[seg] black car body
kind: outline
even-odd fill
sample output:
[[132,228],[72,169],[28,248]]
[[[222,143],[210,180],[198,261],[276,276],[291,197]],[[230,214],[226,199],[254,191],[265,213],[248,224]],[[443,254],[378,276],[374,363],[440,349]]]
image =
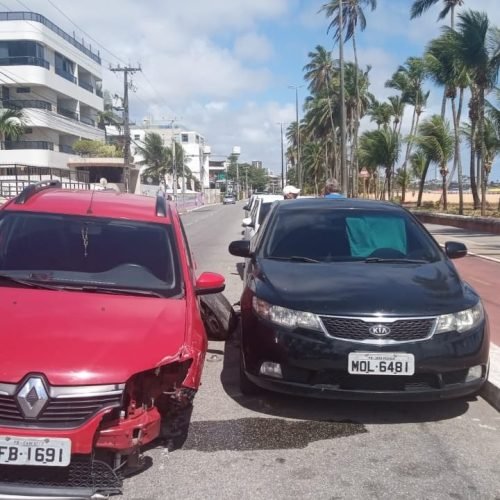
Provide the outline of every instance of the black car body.
[[230,253],[248,258],[245,283],[241,301],[241,389],[248,393],[263,388],[300,395],[349,399],[428,400],[463,396],[477,392],[487,378],[489,349],[488,321],[479,297],[470,285],[462,281],[450,259],[466,255],[466,247],[460,243],[448,242],[444,252],[416,218],[400,206],[383,202],[341,199],[299,199],[275,203],[258,236],[250,242],[238,241],[231,244]]

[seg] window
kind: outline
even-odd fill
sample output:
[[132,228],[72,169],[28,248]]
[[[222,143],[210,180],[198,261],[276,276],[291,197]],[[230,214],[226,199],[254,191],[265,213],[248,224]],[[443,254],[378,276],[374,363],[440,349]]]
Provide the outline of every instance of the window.
[[198,135],[196,135],[195,138],[197,144],[201,143],[200,142],[200,136]]
[[259,225],[262,225],[271,208],[272,204],[273,203],[262,203],[261,206],[259,213],[259,219],[258,221]]
[[135,134],[134,136],[134,140],[140,140],[141,138],[140,134]]
[[33,133],[33,129],[29,127],[25,128],[24,127],[23,133],[26,134],[31,134]]
[[186,143],[190,142],[189,141],[189,135],[187,134],[181,134],[181,142]]
[[282,210],[267,228],[269,235],[265,247],[265,257],[283,257],[300,256],[322,261],[351,261],[364,260],[371,257],[385,259],[402,258],[432,261],[439,259],[439,255],[432,241],[413,220],[404,214],[379,211],[308,210],[304,211]]
[[17,88],[16,89],[16,93],[29,93],[31,92],[31,88],[29,87],[19,87]]
[[0,271],[18,278],[27,278],[38,273],[55,285],[108,287],[150,290],[166,296],[173,296],[181,293],[181,282],[175,243],[172,228],[165,225],[99,218],[46,214],[33,214],[14,212],[4,212],[0,217]]

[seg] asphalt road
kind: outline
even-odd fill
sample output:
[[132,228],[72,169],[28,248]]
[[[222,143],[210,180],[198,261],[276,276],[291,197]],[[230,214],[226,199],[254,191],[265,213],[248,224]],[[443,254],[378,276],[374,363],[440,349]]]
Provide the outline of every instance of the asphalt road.
[[[188,439],[182,449],[169,453],[158,443],[146,452],[150,465],[149,469],[126,481],[123,498],[146,500],[176,498],[205,499],[287,499],[291,498],[318,499],[500,499],[500,414],[481,399],[464,400],[427,404],[360,403],[310,400],[271,394],[252,398],[244,397],[238,390],[237,347],[235,339],[228,342],[211,342],[203,377],[203,384],[196,398]],[[236,266],[239,260],[226,253],[230,240],[241,238],[242,204],[226,206],[205,207],[182,217],[200,270],[210,270],[223,273],[227,281],[227,297],[232,303],[238,300],[242,284]]]

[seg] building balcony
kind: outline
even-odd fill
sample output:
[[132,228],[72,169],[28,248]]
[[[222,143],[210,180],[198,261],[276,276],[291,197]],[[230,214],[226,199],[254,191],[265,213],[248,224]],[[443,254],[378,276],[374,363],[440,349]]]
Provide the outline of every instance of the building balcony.
[[24,65],[37,66],[42,67],[47,69],[51,68],[49,62],[42,58],[31,56],[16,56],[12,57],[0,58],[0,66],[26,66]]
[[92,85],[85,82],[79,80],[78,83],[79,86],[92,93],[94,92],[94,89]]
[[63,144],[59,144],[59,152],[65,153],[68,154],[76,154],[72,147],[68,145]]
[[42,110],[52,111],[52,104],[49,102],[41,100],[3,100],[2,103],[3,107],[11,109],[23,109],[27,108],[36,109],[44,109]]
[[69,81],[75,84],[77,83],[77,81],[76,77],[72,74],[59,67],[56,67],[55,69],[55,73]]
[[84,116],[80,116],[80,122],[81,122],[88,125],[95,127],[95,121],[92,119]]
[[54,145],[52,142],[44,141],[5,141],[4,145],[6,150],[16,150],[29,149],[50,150],[54,151]]
[[103,96],[103,91],[100,89],[96,88],[95,92],[97,96],[102,98]]
[[70,119],[77,121],[79,121],[79,117],[78,113],[75,112],[62,107],[58,106],[57,111],[57,113]]

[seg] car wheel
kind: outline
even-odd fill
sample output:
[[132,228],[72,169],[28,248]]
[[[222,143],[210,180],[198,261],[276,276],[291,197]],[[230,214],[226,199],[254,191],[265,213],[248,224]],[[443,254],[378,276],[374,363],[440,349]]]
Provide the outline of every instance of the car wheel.
[[239,386],[240,384],[240,390],[243,395],[250,396],[254,396],[260,394],[262,391],[262,389],[251,381],[247,376],[244,370],[242,355],[240,352],[240,381]]
[[170,452],[181,448],[184,444],[187,438],[193,407],[192,402],[182,407],[174,409],[162,418],[160,437],[165,440],[165,446]]
[[201,301],[202,317],[206,331],[208,337],[214,340],[227,340],[236,326],[237,319],[231,305],[227,300],[223,294],[216,294],[203,297]]

